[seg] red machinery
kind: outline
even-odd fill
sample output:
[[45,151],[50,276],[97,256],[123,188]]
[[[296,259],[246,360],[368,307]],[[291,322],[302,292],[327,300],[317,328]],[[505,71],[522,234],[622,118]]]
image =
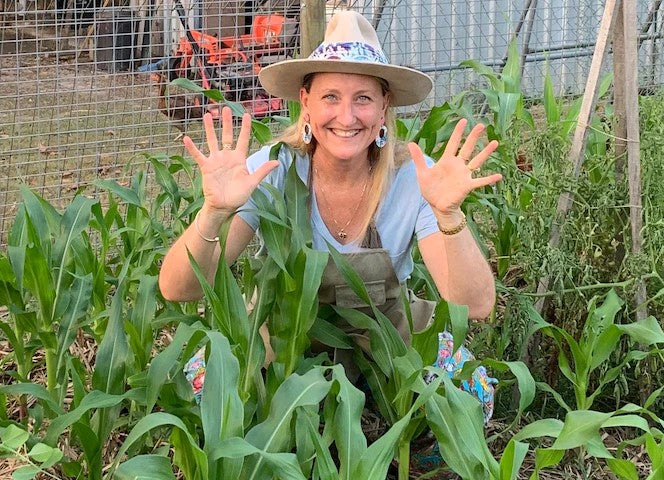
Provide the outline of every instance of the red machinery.
[[292,52],[293,46],[282,44],[285,17],[274,14],[255,16],[250,34],[241,35],[237,37],[218,37],[189,29],[184,10],[179,0],[174,1],[186,34],[180,39],[178,48],[173,56],[164,63],[161,71],[153,76],[158,82],[160,98],[159,106],[164,113],[174,120],[184,121],[195,118],[200,118],[206,110],[218,116],[220,110],[215,102],[201,95],[186,94],[173,95],[167,88],[167,84],[177,78],[186,78],[207,89],[217,89],[223,92],[225,100],[241,103],[255,118],[281,112],[283,108],[283,101],[268,94],[259,85],[257,75],[267,58],[286,58]]

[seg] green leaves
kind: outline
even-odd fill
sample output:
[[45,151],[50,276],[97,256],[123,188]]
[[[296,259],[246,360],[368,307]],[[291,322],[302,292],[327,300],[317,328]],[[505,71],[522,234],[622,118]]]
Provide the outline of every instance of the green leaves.
[[169,458],[164,456],[156,455],[140,455],[132,458],[120,465],[116,471],[114,478],[117,480],[175,480],[175,476],[173,472]]
[[[626,368],[661,352],[664,333],[656,316],[637,323],[615,291],[587,302],[587,314],[574,313],[576,330],[548,323],[522,305],[506,305],[524,316],[522,324],[492,322],[472,332],[473,341],[489,352],[495,340],[516,343],[522,328],[549,336],[565,385],[549,386],[522,362],[488,359],[467,363],[468,372],[481,363],[501,375],[501,384],[518,386],[516,419],[538,402],[537,391],[556,400],[566,414],[529,423],[510,439],[512,427],[499,434],[507,447],[493,458],[487,446],[479,403],[443,377],[428,387],[421,378],[437,353],[437,331],[450,328],[458,345],[470,336],[466,308],[439,301],[432,326],[415,334],[407,346],[384,314],[371,304],[370,315],[353,309],[318,308],[318,285],[329,255],[312,249],[308,191],[294,167],[288,170],[284,190],[263,185],[255,195],[267,259],[246,259],[236,267],[220,262],[214,282],[203,282],[207,303],[174,304],[160,298],[157,282],[160,257],[201,206],[200,178],[192,162],[180,156],[150,156],[151,176],[139,169],[127,183],[99,180],[100,200],[77,196],[64,210],[57,209],[27,188],[0,261],[0,333],[12,350],[1,362],[10,384],[0,386],[3,404],[0,451],[23,465],[13,478],[33,478],[53,465],[72,478],[164,479],[189,478],[383,479],[396,455],[404,479],[411,441],[427,424],[437,437],[447,467],[465,478],[503,480],[518,478],[529,450],[535,459],[534,477],[560,463],[570,449],[599,460],[620,479],[636,479],[638,474],[623,452],[627,445],[641,446],[653,465],[649,479],[661,479],[664,466],[662,423],[656,408],[662,389],[654,390],[641,407],[629,404],[613,412],[592,410],[595,404],[610,405],[600,395],[614,386],[622,394]],[[490,250],[502,283],[501,299],[508,302],[537,269],[551,268],[551,255],[570,252],[544,252],[535,268],[520,254],[537,244],[532,239],[545,221],[533,213],[544,211],[546,189],[553,188],[535,172],[547,159],[531,143],[543,141],[538,130],[519,130],[533,124],[520,91],[520,54],[513,43],[501,73],[473,61],[463,63],[485,78],[491,88],[478,91],[487,104],[481,115],[475,115],[467,91],[423,116],[397,120],[398,136],[419,143],[434,159],[440,155],[458,117],[487,124],[488,137],[501,140],[501,147],[484,165],[507,176],[505,183],[470,196],[464,210],[488,206],[490,217],[469,221],[475,234],[494,243]],[[370,333],[370,355],[354,352],[379,410],[391,428],[372,443],[363,435],[364,394],[349,381],[340,365],[327,366],[328,358],[309,356],[309,337],[352,352],[351,338],[332,322],[335,315]],[[572,131],[580,103],[557,100],[550,77],[545,78],[543,107],[548,127],[564,138]],[[206,382],[200,405],[196,403],[181,368],[201,346],[207,354]],[[602,107],[606,123],[593,122],[590,153],[611,159],[610,109]],[[370,305],[369,293],[343,256],[334,251],[330,255],[352,291]],[[278,360],[263,372],[264,347],[257,330],[267,321]],[[612,450],[602,443],[604,431],[617,428],[637,433]],[[436,292],[422,265],[416,266],[416,290],[436,299]],[[32,429],[30,434],[12,423],[8,406],[17,400]],[[86,369],[90,358],[77,358],[76,341],[95,345],[94,369]],[[265,122],[251,122],[257,141],[266,143],[272,136]],[[47,385],[27,382],[44,363],[47,368]],[[76,462],[66,458],[55,446],[64,441],[77,453]],[[126,439],[109,461],[108,437]],[[654,283],[648,305],[659,305],[661,289]],[[588,178],[594,183],[605,178],[606,171],[596,168]],[[549,436],[552,447],[542,448],[530,441]],[[576,308],[565,296],[557,313]],[[506,388],[497,391],[497,407],[505,405]],[[224,103],[221,93],[193,90]],[[287,147],[276,144],[270,154],[288,155]],[[583,255],[607,255],[607,250],[590,249]],[[609,276],[590,265],[588,275]],[[609,92],[611,77],[605,77],[601,90]],[[251,312],[245,304],[257,292]],[[556,150],[564,150],[565,143],[557,138]],[[661,280],[655,267],[651,279]],[[583,296],[587,286],[575,285]]]
[[27,446],[30,436],[28,432],[12,424],[4,428],[0,427],[0,458],[9,454],[23,463],[27,464],[15,470],[12,475],[12,479],[17,480],[29,480],[35,478],[36,475],[57,464],[63,457],[63,453],[59,449],[52,447],[40,442],[33,444],[29,451]]

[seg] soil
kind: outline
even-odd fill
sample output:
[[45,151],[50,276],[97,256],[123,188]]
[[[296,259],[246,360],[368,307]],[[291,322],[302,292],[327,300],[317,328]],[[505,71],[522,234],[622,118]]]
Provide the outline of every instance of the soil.
[[[148,74],[124,71],[112,72],[100,69],[90,58],[88,49],[77,51],[84,37],[76,37],[56,53],[56,41],[48,28],[36,30],[27,26],[13,28],[3,27],[0,39],[0,245],[5,244],[5,237],[20,201],[18,185],[25,183],[58,207],[66,205],[77,191],[84,189],[94,195],[91,183],[98,178],[126,181],[135,167],[145,166],[145,153],[182,153],[181,134],[157,108],[157,91]],[[191,134],[196,139],[195,125]]]

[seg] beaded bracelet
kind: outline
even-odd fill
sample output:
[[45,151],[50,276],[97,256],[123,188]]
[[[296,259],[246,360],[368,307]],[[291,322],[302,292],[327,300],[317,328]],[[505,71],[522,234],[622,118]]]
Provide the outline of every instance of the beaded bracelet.
[[438,227],[441,233],[445,235],[452,235],[456,234],[460,232],[467,226],[467,222],[465,214],[461,211],[462,218],[458,225],[448,229],[443,228],[438,221]]
[[219,240],[219,236],[215,236],[214,238],[209,238],[203,235],[200,229],[198,222],[198,216],[200,212],[200,210],[196,215],[194,220],[195,228],[199,236],[204,240],[211,243],[218,243],[220,239]]

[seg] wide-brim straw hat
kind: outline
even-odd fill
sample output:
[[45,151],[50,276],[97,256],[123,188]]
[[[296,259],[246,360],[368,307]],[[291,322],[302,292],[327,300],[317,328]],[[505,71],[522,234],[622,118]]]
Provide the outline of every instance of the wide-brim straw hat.
[[305,76],[312,73],[344,73],[368,75],[381,78],[388,82],[391,96],[391,106],[401,106],[417,104],[426,98],[433,86],[430,76],[411,68],[389,64],[378,40],[376,32],[370,23],[359,13],[352,11],[341,11],[333,16],[327,27],[324,40],[306,59],[290,59],[266,66],[259,72],[259,80],[263,88],[272,95],[289,100],[299,100],[299,92]]

